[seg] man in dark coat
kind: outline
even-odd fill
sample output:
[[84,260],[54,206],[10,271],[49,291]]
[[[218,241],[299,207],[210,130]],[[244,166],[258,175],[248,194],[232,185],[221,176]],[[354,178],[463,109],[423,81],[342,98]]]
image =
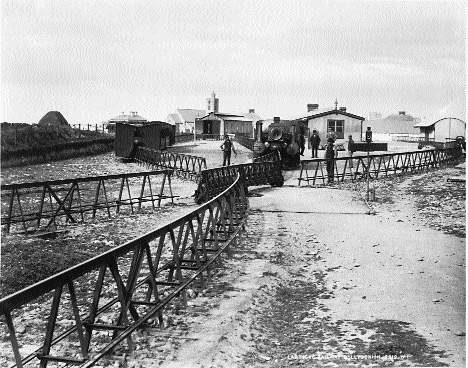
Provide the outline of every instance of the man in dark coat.
[[228,167],[229,165],[230,167],[231,151],[235,153],[237,156],[237,153],[235,149],[233,144],[228,135],[226,135],[224,141],[221,146],[220,146],[223,151],[223,166],[226,166],[226,162]]
[[319,136],[317,131],[315,130],[313,130],[313,134],[310,136],[310,140],[309,140],[312,151],[312,158],[317,158],[318,156],[318,148],[320,144],[320,136]]
[[352,160],[354,149],[354,140],[352,139],[352,135],[349,135],[348,140],[348,152],[350,159],[350,168],[353,168],[353,160]]
[[327,140],[327,144],[325,148],[325,153],[324,157],[327,161],[326,162],[326,167],[328,178],[328,183],[333,183],[334,181],[334,171],[335,159],[338,155],[337,147],[335,143],[334,142],[333,138],[328,138]]

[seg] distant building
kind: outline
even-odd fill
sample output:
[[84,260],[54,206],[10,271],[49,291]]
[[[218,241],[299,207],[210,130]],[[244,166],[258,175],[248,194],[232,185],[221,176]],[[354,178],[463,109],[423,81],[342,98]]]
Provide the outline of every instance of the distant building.
[[176,134],[187,133],[192,133],[194,132],[198,135],[209,135],[216,136],[228,134],[235,134],[244,136],[253,137],[253,132],[257,121],[263,119],[255,113],[255,109],[249,109],[248,114],[222,113],[219,112],[219,100],[213,91],[211,97],[206,99],[206,110],[194,109],[176,109],[174,113],[168,114],[165,122],[176,126]]
[[176,125],[176,134],[187,133],[193,133],[194,126],[196,118],[202,117],[206,115],[206,111],[198,109],[183,109],[177,108],[173,114],[169,114],[166,119],[166,122],[172,125]]
[[307,124],[309,131],[309,136],[315,129],[322,138],[324,144],[325,142],[325,137],[329,129],[335,133],[338,140],[347,140],[350,134],[356,142],[362,136],[363,128],[362,122],[366,119],[365,118],[349,113],[346,107],[338,107],[338,103],[335,101],[335,107],[319,108],[319,104],[308,104],[307,107],[308,115],[297,120]]
[[419,130],[419,136],[423,138],[424,140],[444,143],[448,141],[454,140],[458,136],[466,137],[466,123],[460,119],[447,117],[433,122],[426,121],[420,122],[414,125],[415,128]]
[[196,127],[196,135],[206,135],[221,136],[229,134],[248,137],[253,137],[253,132],[252,119],[248,118],[243,115],[224,113],[220,113],[210,112],[209,114],[197,120]]
[[69,124],[67,121],[59,111],[50,111],[42,117],[38,123],[39,126],[69,126]]
[[107,123],[107,131],[110,133],[115,133],[115,124],[118,123],[142,124],[143,124],[147,123],[147,119],[141,116],[135,111],[131,111],[128,115],[123,112],[119,115],[118,116],[108,120]]
[[415,137],[419,134],[418,129],[413,126],[421,121],[420,119],[412,116],[403,111],[399,111],[398,114],[392,114],[382,119],[366,121],[366,128],[370,126],[373,133],[373,139],[379,141],[388,141],[397,140],[402,138]]

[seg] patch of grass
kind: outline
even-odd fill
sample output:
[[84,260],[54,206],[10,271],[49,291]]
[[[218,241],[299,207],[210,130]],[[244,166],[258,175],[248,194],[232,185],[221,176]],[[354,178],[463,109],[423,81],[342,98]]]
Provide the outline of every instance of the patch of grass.
[[29,239],[34,241],[14,242],[2,242],[1,252],[2,256],[0,297],[4,297],[64,270],[84,261],[92,257],[97,253],[96,249],[77,249],[77,247],[64,240],[51,241],[39,239]]

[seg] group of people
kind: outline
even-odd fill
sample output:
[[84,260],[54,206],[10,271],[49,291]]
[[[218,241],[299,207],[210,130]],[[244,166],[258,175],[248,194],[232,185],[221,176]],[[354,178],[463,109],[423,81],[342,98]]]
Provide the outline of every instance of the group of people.
[[[326,141],[324,158],[327,159],[326,165],[328,180],[329,183],[333,183],[334,179],[334,168],[335,162],[333,159],[338,157],[338,152],[336,142],[337,138],[337,134],[329,128],[326,137]],[[321,139],[317,131],[313,130],[309,140],[309,144],[312,151],[312,158],[318,158],[318,149],[320,145]],[[352,157],[353,151],[352,146],[354,142],[351,135],[349,135],[348,140],[348,148],[349,156]],[[352,167],[352,161],[350,161],[350,167]]]
[[[332,159],[339,157],[336,143],[337,138],[337,134],[329,128],[326,137],[326,141],[324,158],[327,159],[326,166],[327,174],[329,183],[333,183],[334,179],[334,170],[335,160]],[[230,166],[231,152],[237,153],[229,136],[226,135],[224,141],[220,147],[223,152],[223,166]],[[312,150],[312,158],[318,158],[318,150],[320,145],[321,139],[316,129],[313,131],[309,138],[309,144]],[[303,134],[300,134],[299,139],[300,155],[303,156],[305,149],[305,138]],[[353,153],[352,146],[354,142],[351,135],[348,136],[348,151],[351,158]],[[350,161],[350,167],[352,167],[352,161]]]

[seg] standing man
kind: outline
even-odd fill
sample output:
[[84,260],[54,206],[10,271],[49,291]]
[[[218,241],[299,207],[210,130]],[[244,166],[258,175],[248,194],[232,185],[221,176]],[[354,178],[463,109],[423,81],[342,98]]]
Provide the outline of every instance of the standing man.
[[237,156],[237,152],[236,152],[233,144],[228,135],[225,135],[225,139],[221,146],[220,146],[223,151],[223,166],[226,166],[226,162],[227,162],[227,166],[230,166],[231,153],[231,149]]
[[327,140],[327,144],[325,150],[325,154],[324,158],[326,159],[326,167],[328,178],[328,183],[333,183],[334,181],[334,168],[335,160],[334,160],[338,155],[337,147],[336,146],[333,139],[332,138],[328,138]]
[[350,159],[350,168],[353,168],[353,162],[352,158],[354,150],[353,144],[354,146],[354,140],[352,139],[352,135],[349,135],[348,144],[348,152]]
[[318,149],[320,142],[320,138],[316,130],[313,130],[313,134],[311,135],[309,140],[312,151],[312,158],[318,158]]

